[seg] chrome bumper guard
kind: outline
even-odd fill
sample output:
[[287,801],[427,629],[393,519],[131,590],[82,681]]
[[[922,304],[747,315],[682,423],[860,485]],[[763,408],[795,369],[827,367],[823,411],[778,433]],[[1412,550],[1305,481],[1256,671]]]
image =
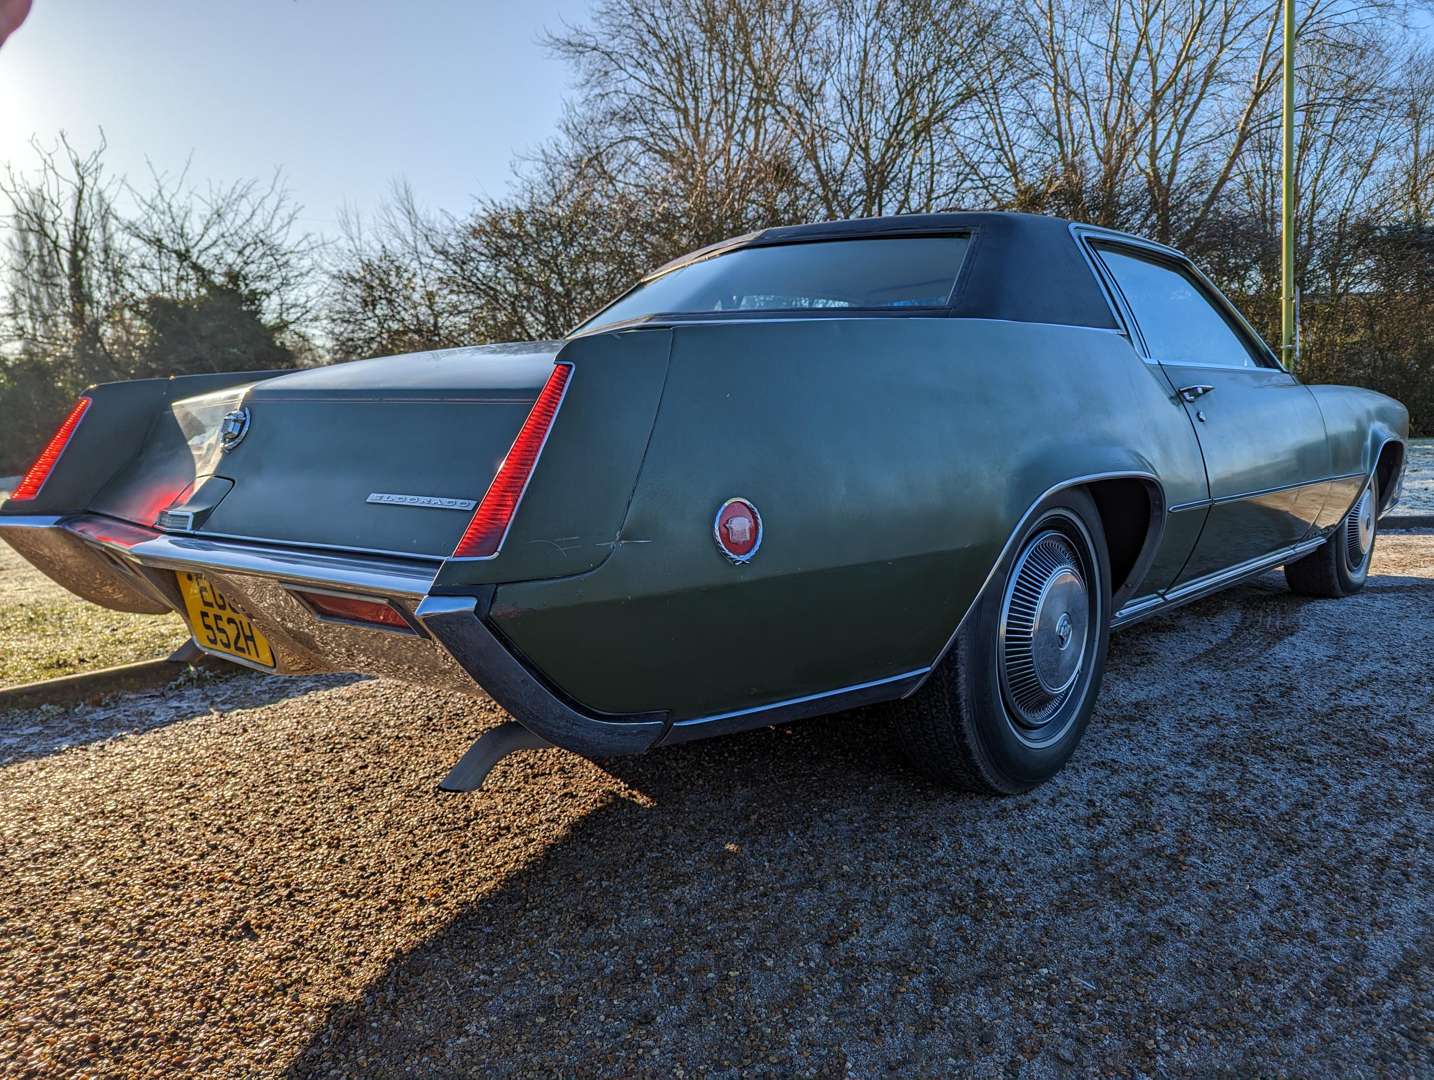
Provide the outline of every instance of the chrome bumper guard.
[[[516,658],[484,622],[495,588],[487,587],[477,596],[436,596],[429,594],[442,560],[392,558],[320,552],[168,534],[92,514],[64,518],[0,516],[0,536],[45,574],[85,599],[119,610],[153,613],[186,610],[171,571],[184,570],[205,574],[262,629],[274,649],[277,674],[348,672],[379,675],[466,692],[484,691],[524,726],[547,742],[592,758],[639,753],[660,742],[671,726],[664,712],[620,717],[597,716],[564,700]],[[386,600],[411,615],[426,634],[394,633],[376,627],[320,620],[290,590],[309,586]]]

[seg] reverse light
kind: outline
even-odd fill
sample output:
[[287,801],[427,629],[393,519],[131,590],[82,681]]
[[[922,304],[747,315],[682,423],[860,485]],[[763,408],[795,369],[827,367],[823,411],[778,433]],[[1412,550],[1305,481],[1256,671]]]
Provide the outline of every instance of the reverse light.
[[537,398],[455,550],[454,558],[491,558],[498,552],[529,482],[563,398],[572,372],[572,364],[557,364]]
[[48,443],[22,478],[10,497],[15,501],[32,500],[39,494],[71,439],[92,402],[90,398],[82,396],[76,402]]

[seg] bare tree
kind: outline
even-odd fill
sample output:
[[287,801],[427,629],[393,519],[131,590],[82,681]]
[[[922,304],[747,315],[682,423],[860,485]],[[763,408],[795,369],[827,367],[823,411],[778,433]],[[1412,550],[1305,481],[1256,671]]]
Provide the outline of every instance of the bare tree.
[[642,274],[691,246],[684,238],[686,223],[673,204],[655,205],[571,168],[558,158],[526,182],[516,198],[484,204],[463,223],[445,249],[455,290],[471,305],[479,335],[486,340],[549,338],[563,335],[633,283]]
[[1380,108],[1394,115],[1399,125],[1399,135],[1387,150],[1385,188],[1380,200],[1385,212],[1409,226],[1422,228],[1434,223],[1434,50],[1420,45],[1402,56],[1394,54],[1399,66],[1392,92],[1381,101]]
[[103,159],[105,141],[89,153],[80,152],[63,133],[54,148],[33,143],[38,167],[28,174],[8,164],[0,191],[6,204],[5,301],[0,316],[0,341],[13,353],[52,361],[57,382],[70,385],[89,377],[114,377],[124,372],[123,354],[130,328],[123,312],[130,294],[129,259],[115,202],[122,182],[106,175]]
[[960,199],[972,185],[972,168],[959,148],[986,79],[1002,80],[1008,51],[994,33],[1000,24],[997,9],[974,0],[777,0],[762,6],[737,5],[734,17],[755,83],[762,88],[767,107],[780,118],[799,155],[803,180],[822,215],[833,218],[934,210]]
[[353,211],[345,211],[340,220],[342,237],[330,261],[330,293],[325,323],[338,358],[364,357],[452,346],[472,341],[472,320],[465,304],[454,292],[442,247],[454,228],[451,221],[422,211],[410,185],[399,181],[370,223]]
[[172,182],[154,173],[143,190],[105,172],[103,135],[94,151],[82,152],[63,134],[54,148],[35,144],[35,167],[27,172],[11,164],[0,181],[0,219],[4,228],[0,281],[0,406],[7,420],[0,428],[0,457],[14,465],[14,454],[29,452],[71,395],[89,383],[141,376],[289,366],[311,349],[306,333],[314,308],[313,262],[318,242],[296,229],[297,211],[277,176],[267,186],[248,181],[199,193],[188,188],[184,172]]
[[690,248],[750,229],[806,216],[811,202],[796,181],[796,154],[785,125],[772,109],[765,78],[752,69],[746,48],[752,25],[771,18],[777,9],[767,0],[745,5],[738,0],[600,0],[588,25],[550,36],[549,47],[578,70],[585,90],[564,121],[562,153],[569,171],[591,190],[605,186],[627,198],[679,209],[675,217],[684,222],[682,244]]
[[289,195],[281,173],[276,172],[266,183],[248,179],[195,191],[189,184],[189,164],[173,179],[151,169],[149,184],[142,189],[126,182],[125,189],[136,209],[124,217],[121,230],[132,240],[131,274],[135,293],[180,298],[221,290],[231,291],[257,307],[272,330],[282,334],[304,325],[316,315],[318,295],[311,272],[321,246],[316,237],[298,229],[299,208]]

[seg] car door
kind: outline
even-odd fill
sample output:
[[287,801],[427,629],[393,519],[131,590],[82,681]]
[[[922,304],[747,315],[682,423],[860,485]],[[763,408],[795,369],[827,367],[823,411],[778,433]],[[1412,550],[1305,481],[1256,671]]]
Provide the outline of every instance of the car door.
[[1314,396],[1279,364],[1222,296],[1184,261],[1164,252],[1101,242],[1094,247],[1130,310],[1149,357],[1158,362],[1174,393],[1182,400],[1200,441],[1208,478],[1210,510],[1196,547],[1174,583],[1174,588],[1292,546],[1308,535],[1327,495],[1330,460],[1323,418]]

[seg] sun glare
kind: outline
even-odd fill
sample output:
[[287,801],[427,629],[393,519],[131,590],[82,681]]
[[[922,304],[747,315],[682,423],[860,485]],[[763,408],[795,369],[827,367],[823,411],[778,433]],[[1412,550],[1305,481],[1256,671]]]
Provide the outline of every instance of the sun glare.
[[39,106],[34,88],[37,83],[34,73],[34,65],[21,56],[26,31],[22,29],[8,42],[0,56],[0,164],[8,162],[18,165],[25,154],[29,140],[39,124],[38,114]]

